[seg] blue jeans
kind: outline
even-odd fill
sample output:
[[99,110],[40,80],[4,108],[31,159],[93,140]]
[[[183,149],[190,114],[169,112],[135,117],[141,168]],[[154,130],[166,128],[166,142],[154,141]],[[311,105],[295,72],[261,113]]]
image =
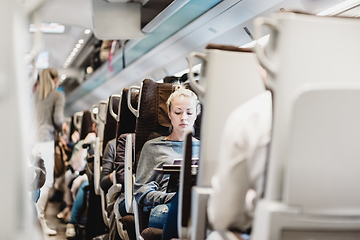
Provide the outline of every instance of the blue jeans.
[[129,215],[128,214],[126,210],[125,204],[125,200],[122,200],[119,204],[119,212],[122,217],[127,216],[125,215]]
[[37,202],[40,197],[40,189],[39,189],[37,190],[36,190],[32,192],[32,199],[36,204]]
[[168,213],[172,203],[172,201],[170,202],[171,203],[158,205],[152,208],[150,213],[149,222],[149,227],[154,228],[164,229],[164,225],[168,216]]
[[164,225],[162,237],[162,240],[169,240],[174,238],[178,238],[177,226],[178,218],[178,201],[179,199],[178,192],[177,192],[172,199],[171,204],[170,208],[169,206],[168,216]]
[[88,181],[84,181],[80,187],[77,194],[73,204],[71,215],[69,222],[70,223],[75,224],[79,224],[81,220],[81,218],[86,209],[86,206],[87,194],[84,190],[84,187],[90,184],[89,183]]

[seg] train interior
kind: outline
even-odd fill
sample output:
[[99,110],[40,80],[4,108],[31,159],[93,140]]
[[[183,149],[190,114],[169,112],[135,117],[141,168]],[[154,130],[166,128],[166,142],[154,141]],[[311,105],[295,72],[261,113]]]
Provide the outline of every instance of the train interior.
[[[0,11],[3,19],[0,23],[3,31],[0,66],[0,100],[3,166],[0,170],[3,195],[0,207],[3,217],[0,226],[0,239],[87,239],[145,240],[156,239],[189,239],[315,240],[360,239],[360,194],[355,190],[360,179],[359,160],[360,112],[356,111],[360,96],[360,19],[360,0],[47,0],[2,0]],[[168,230],[151,227],[149,221],[151,211],[139,202],[134,189],[139,178],[142,148],[149,140],[168,135],[173,126],[166,103],[173,91],[173,84],[180,81],[195,93],[201,105],[201,111],[191,127],[185,129],[181,157],[152,171],[170,177],[168,189],[163,190],[167,197],[176,193],[176,231],[168,238]],[[49,68],[57,69],[59,90],[65,97],[63,113],[67,128],[55,142],[55,171],[45,171],[55,177],[45,209],[47,231],[38,216],[35,193],[41,195],[42,187],[28,190],[34,174],[28,160],[34,158],[32,125],[35,120],[33,97],[42,72]],[[75,166],[74,147],[81,141],[77,151],[83,153],[84,167]],[[244,155],[247,172],[225,156],[239,158]],[[270,98],[269,109],[265,103],[257,109],[251,107],[263,96]],[[259,111],[252,117],[243,113],[235,126],[235,114],[244,111]],[[193,157],[195,140],[200,140],[198,157]],[[105,156],[110,150],[113,162],[105,165]],[[262,132],[262,120],[268,120],[266,134]],[[231,118],[234,129],[229,129]],[[109,176],[103,181],[106,170]],[[119,155],[123,162],[116,162]]]

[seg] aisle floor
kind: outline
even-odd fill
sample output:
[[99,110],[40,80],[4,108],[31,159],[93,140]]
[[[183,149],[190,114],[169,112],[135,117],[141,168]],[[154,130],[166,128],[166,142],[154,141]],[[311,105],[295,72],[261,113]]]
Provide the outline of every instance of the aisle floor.
[[65,240],[66,238],[65,234],[66,228],[66,223],[65,223],[58,219],[57,218],[56,216],[59,212],[60,203],[56,202],[48,202],[48,205],[46,211],[46,217],[48,225],[51,229],[55,229],[57,231],[57,235],[55,236],[50,236],[49,235],[48,240]]

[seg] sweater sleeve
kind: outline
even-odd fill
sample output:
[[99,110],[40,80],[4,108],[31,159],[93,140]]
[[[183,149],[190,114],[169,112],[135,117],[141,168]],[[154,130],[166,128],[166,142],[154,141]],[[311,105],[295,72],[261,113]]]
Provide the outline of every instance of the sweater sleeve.
[[57,129],[61,129],[64,122],[64,115],[65,99],[65,95],[61,92],[58,91],[57,93],[58,95],[55,105],[54,113],[53,117],[54,121],[54,125],[55,124]]
[[146,142],[141,152],[136,174],[136,178],[134,186],[134,191],[135,199],[137,203],[145,207],[155,206],[161,204],[168,203],[174,194],[166,193],[166,187],[169,179],[169,175],[163,175],[154,173],[154,168],[160,166],[157,163],[157,159],[159,156],[158,148],[154,147],[150,142]]
[[102,169],[100,177],[100,185],[104,192],[107,192],[110,187],[111,187],[112,183],[109,176],[112,173],[113,169],[113,165],[115,153],[115,146],[116,142],[114,138],[107,143],[102,160]]

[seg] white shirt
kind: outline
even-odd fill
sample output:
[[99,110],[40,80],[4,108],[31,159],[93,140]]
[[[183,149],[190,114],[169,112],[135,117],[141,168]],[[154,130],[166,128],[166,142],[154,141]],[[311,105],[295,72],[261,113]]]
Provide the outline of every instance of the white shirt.
[[[215,230],[242,229],[246,229],[251,226],[253,216],[254,206],[257,200],[263,191],[265,167],[267,152],[267,147],[270,141],[272,114],[272,101],[270,91],[265,92],[250,100],[236,108],[229,116],[225,125],[221,143],[220,154],[221,158],[218,166],[217,171],[212,179],[213,194],[209,197],[208,216],[211,223]],[[257,196],[252,198],[250,202],[248,201],[249,195],[246,197],[247,192],[251,189],[255,190]]]

